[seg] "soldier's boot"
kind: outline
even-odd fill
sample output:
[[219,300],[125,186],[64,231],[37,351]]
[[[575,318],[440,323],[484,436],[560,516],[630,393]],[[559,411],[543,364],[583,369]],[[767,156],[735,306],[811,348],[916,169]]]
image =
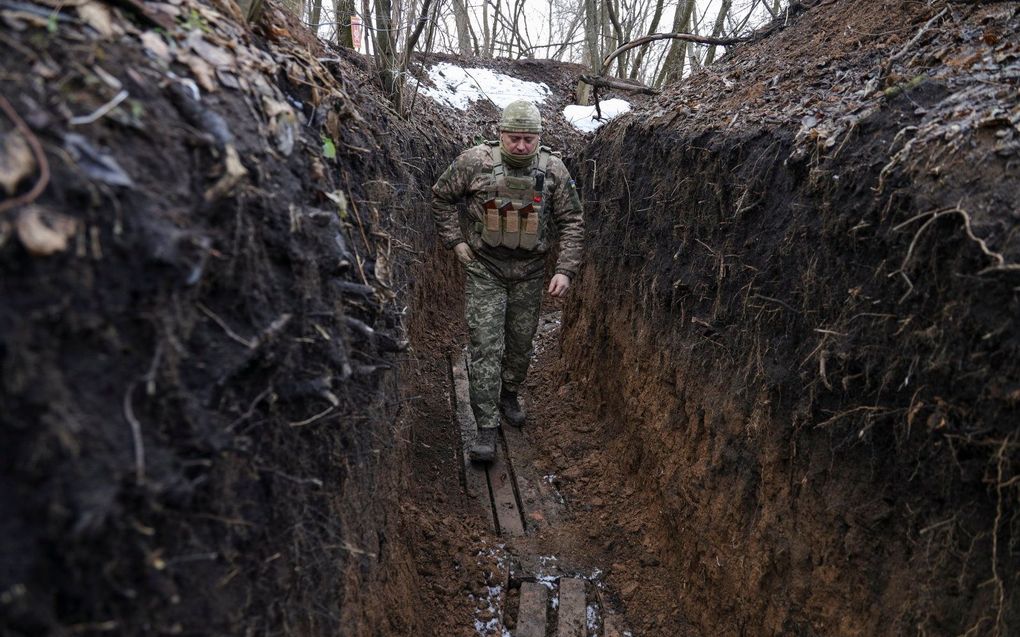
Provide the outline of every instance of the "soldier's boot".
[[474,443],[469,449],[469,457],[472,462],[485,463],[490,463],[494,461],[496,450],[496,428],[482,428],[477,431],[477,435]]
[[499,406],[501,412],[511,426],[518,427],[522,427],[526,419],[526,414],[524,410],[521,406],[516,393],[501,390]]

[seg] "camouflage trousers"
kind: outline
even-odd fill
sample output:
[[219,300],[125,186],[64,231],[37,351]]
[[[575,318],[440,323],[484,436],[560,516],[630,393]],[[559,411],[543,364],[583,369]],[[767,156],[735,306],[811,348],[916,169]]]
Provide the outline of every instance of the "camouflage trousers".
[[504,280],[491,272],[485,265],[476,260],[466,265],[466,315],[470,339],[468,368],[471,406],[479,429],[499,427],[498,401],[501,388],[510,392],[517,392],[527,373],[533,351],[533,339],[537,326],[542,298],[543,281],[541,277],[523,281]]

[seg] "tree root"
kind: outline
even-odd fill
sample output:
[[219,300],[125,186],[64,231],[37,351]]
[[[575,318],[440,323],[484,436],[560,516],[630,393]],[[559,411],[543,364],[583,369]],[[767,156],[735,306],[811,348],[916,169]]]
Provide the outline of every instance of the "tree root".
[[0,213],[31,203],[39,197],[49,183],[50,171],[48,163],[40,143],[38,139],[18,114],[10,103],[4,96],[0,95],[0,108],[11,120],[19,132],[24,136],[34,155],[40,171],[40,176],[30,191],[20,196],[0,202]]

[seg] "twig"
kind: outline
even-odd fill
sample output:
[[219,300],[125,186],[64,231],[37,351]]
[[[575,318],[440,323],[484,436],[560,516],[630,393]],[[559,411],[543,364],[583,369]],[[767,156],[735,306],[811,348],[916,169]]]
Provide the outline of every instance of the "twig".
[[858,407],[839,413],[828,419],[815,425],[816,428],[820,428],[858,412],[862,411],[874,413],[875,412],[882,412],[878,415],[890,414],[898,410],[883,409],[882,407],[862,406],[858,406]]
[[133,398],[133,394],[138,382],[133,382],[128,386],[123,399],[123,411],[125,418],[128,422],[131,430],[133,441],[136,475],[136,482],[140,485],[144,483],[145,469],[145,454],[141,430],[141,426],[134,413],[132,404]]
[[267,472],[292,482],[303,485],[308,484],[320,488],[324,486],[323,481],[317,478],[301,478],[287,474],[277,469],[266,467],[258,467],[259,470]]
[[128,90],[121,90],[117,95],[108,102],[100,107],[90,115],[84,116],[74,117],[69,120],[70,125],[75,126],[93,123],[107,114],[115,108],[129,96]]
[[888,60],[887,65],[890,65],[906,54],[923,36],[935,23],[950,10],[946,7],[927,22],[926,22],[912,39],[905,44],[903,48]]
[[701,245],[706,249],[714,256],[719,256],[712,248],[705,243],[699,239],[695,238],[695,241]]
[[466,69],[461,69],[474,83],[479,92],[498,110],[501,110],[497,103],[489,97],[475,77]]
[[256,349],[265,343],[273,339],[288,325],[292,318],[292,314],[284,313],[267,326],[252,342],[251,348]]
[[252,417],[259,403],[272,393],[273,389],[272,383],[267,388],[257,395],[251,403],[246,411],[229,425],[226,428],[227,431],[232,431],[239,425]]
[[218,324],[231,339],[243,345],[249,349],[254,349],[257,345],[256,341],[251,341],[240,336],[233,331],[225,322],[202,303],[196,303],[198,309],[208,317]]
[[328,415],[334,411],[337,407],[331,406],[325,410],[306,419],[301,421],[293,422],[289,423],[289,426],[294,427],[302,427],[313,423]]
[[776,303],[797,314],[801,314],[801,312],[780,299],[765,296],[757,294],[753,294],[750,298],[755,298]]
[[30,191],[18,197],[0,202],[0,213],[33,202],[43,191],[50,180],[50,169],[39,140],[21,118],[11,104],[4,96],[0,94],[0,108],[14,124],[16,128],[25,138],[32,150],[40,169],[40,176]]

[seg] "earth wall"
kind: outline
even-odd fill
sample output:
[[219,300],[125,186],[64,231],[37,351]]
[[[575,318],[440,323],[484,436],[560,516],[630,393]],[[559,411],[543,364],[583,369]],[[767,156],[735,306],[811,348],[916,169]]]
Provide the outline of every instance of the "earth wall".
[[581,160],[589,229],[586,264],[564,313],[564,367],[607,427],[605,444],[661,506],[658,526],[647,534],[676,576],[676,600],[691,634],[858,635],[899,634],[1014,634],[1020,625],[1017,573],[1020,361],[1017,230],[1020,211],[1016,35],[1017,3],[980,7],[936,3],[931,8],[872,1],[801,4],[789,27],[747,46],[598,133]]
[[119,634],[326,635],[426,634],[398,497],[407,487],[407,440],[398,426],[404,405],[397,370],[407,352],[406,308],[416,246],[425,241],[403,222],[427,215],[424,178],[405,158],[453,155],[441,122],[418,128],[393,112],[357,56],[322,49],[293,18],[272,5],[250,29],[232,4],[183,3],[66,7],[48,22],[28,12],[6,17],[19,23],[1,42],[2,93],[22,122],[7,115],[0,124],[5,146],[4,182],[31,203],[4,211],[0,224],[0,539],[0,633],[7,635]]

